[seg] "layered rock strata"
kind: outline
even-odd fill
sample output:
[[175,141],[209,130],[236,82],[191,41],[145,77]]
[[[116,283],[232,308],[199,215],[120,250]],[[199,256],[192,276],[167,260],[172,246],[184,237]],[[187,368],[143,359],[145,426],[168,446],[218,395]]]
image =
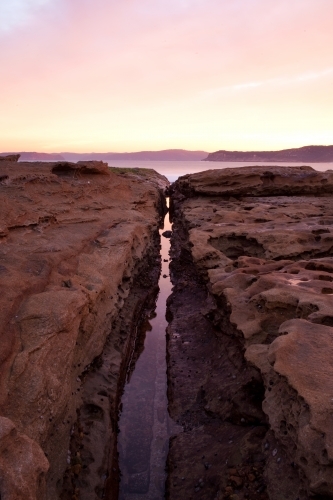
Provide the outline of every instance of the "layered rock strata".
[[1,348],[0,355],[0,495],[2,499],[16,499],[101,498],[108,478],[108,488],[112,491],[112,454],[115,444],[117,402],[122,376],[126,370],[126,361],[132,352],[135,332],[144,306],[156,287],[160,264],[158,228],[165,209],[164,190],[169,181],[152,171],[123,171],[111,170],[101,162],[16,163],[14,157],[0,163],[0,190],[1,208],[0,231],[1,320],[0,327]]
[[169,457],[169,498],[197,498],[260,499],[283,500],[333,498],[332,415],[333,394],[332,369],[333,343],[333,229],[333,171],[317,172],[308,167],[247,167],[236,169],[214,170],[182,177],[172,186],[173,244],[173,280],[176,288],[169,302],[168,374],[171,416],[183,425],[184,432],[172,440]]

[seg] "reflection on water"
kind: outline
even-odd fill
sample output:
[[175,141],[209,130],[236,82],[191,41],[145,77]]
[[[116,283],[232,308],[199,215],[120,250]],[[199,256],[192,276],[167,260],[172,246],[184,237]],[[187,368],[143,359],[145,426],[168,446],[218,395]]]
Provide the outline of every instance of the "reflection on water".
[[296,278],[288,278],[287,282],[292,286],[297,286],[301,283],[304,283],[304,281],[309,281],[307,280]]
[[[165,467],[168,449],[171,421],[168,416],[167,405],[166,348],[166,331],[167,323],[165,318],[166,308],[166,301],[171,292],[171,285],[169,277],[169,254],[170,240],[162,236],[161,241],[162,270],[159,282],[160,290],[154,314],[148,322],[143,351],[137,361],[133,372],[125,388],[122,400],[122,409],[119,421],[120,432],[118,437],[119,462],[121,477],[119,500],[163,500],[165,491]],[[164,228],[160,233],[171,229],[168,213],[165,219]]]

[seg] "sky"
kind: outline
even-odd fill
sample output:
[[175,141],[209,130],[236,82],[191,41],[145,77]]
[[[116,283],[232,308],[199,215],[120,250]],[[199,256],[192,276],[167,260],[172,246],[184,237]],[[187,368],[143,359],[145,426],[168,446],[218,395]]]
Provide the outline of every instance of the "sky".
[[0,0],[0,151],[87,152],[117,152],[179,148],[212,152],[220,149],[235,150],[272,150],[315,144],[333,144],[333,0]]

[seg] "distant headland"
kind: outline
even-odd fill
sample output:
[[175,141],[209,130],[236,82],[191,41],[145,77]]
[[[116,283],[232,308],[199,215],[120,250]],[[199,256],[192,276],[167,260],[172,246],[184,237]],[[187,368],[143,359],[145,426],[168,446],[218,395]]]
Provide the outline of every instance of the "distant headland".
[[320,163],[333,162],[333,145],[325,146],[311,146],[313,145],[299,148],[295,148],[276,151],[231,151],[221,150],[209,154],[203,161],[236,162],[286,162],[290,163],[295,162],[303,162]]
[[97,152],[86,153],[66,152],[54,153],[32,152],[12,152],[0,153],[5,155],[12,154],[20,154],[20,161],[72,161],[72,162],[93,160],[98,161],[110,162],[114,160],[135,161],[204,161],[227,162],[269,162],[292,163],[306,162],[307,163],[326,163],[333,162],[333,145],[324,146],[318,145],[311,145],[298,148],[294,148],[274,151],[235,151],[221,150],[210,153],[199,150],[194,151],[181,149],[170,149],[155,151],[149,151],[127,152],[122,153],[108,152],[103,153]]
[[53,153],[27,152],[5,152],[0,154],[4,155],[13,154],[20,154],[20,161],[73,161],[71,162],[96,160],[108,162],[114,160],[169,161],[201,161],[210,154],[206,151],[195,151],[180,149],[166,149],[168,150],[129,152],[122,153],[108,152],[102,153],[98,152],[84,153],[69,152]]
[[203,151],[192,151],[180,149],[166,149],[168,150],[152,151],[129,152],[121,153],[115,153],[111,152],[105,153],[80,153],[62,152],[61,155],[68,161],[96,160],[109,161],[115,160],[160,161],[199,161],[204,159],[210,153]]

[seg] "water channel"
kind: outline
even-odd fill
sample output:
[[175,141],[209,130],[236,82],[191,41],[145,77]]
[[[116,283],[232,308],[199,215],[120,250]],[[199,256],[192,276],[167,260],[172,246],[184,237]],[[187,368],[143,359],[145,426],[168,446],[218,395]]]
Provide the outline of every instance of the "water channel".
[[171,230],[168,213],[164,221],[164,228],[160,230],[161,239],[161,248],[162,268],[159,280],[159,292],[155,310],[151,315],[146,330],[143,351],[136,362],[134,370],[130,375],[124,390],[119,425],[118,446],[121,477],[119,496],[119,500],[163,500],[165,495],[165,482],[166,476],[165,467],[168,450],[169,438],[172,432],[172,422],[168,414],[166,362],[166,332],[167,322],[165,318],[166,308],[166,301],[171,292],[171,284],[169,276],[169,256],[170,242],[169,238],[163,237],[161,233],[167,230]]

